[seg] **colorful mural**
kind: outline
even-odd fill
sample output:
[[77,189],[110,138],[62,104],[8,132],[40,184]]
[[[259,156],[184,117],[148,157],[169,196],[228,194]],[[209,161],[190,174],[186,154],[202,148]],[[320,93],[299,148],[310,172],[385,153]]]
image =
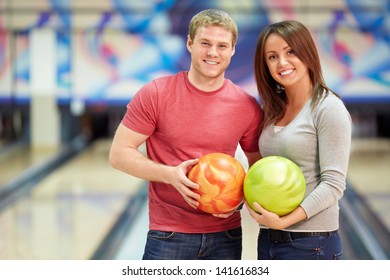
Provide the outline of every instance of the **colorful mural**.
[[103,0],[99,1],[81,0],[16,0],[12,1],[0,0],[0,104],[15,103],[28,103],[30,96],[29,33],[36,28],[51,28],[57,33],[57,84],[56,93],[59,103],[66,104],[75,100],[89,104],[121,105],[127,103],[142,85],[156,77],[189,69],[189,56],[185,46],[188,23],[195,13],[206,8],[221,8],[230,13],[237,21],[239,29],[239,39],[235,55],[226,76],[237,83],[257,97],[253,76],[253,58],[257,37],[262,27],[272,22],[290,18],[300,20],[309,27],[317,44],[323,65],[324,76],[330,87],[340,94],[346,103],[361,102],[377,103],[390,102],[390,2],[386,0],[329,0],[325,1],[247,0],[238,1],[214,0]]

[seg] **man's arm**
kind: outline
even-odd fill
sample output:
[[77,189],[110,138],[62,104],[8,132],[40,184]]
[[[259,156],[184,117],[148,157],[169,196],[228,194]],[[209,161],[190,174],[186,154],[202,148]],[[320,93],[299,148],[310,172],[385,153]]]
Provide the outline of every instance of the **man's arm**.
[[187,178],[186,175],[190,168],[197,163],[197,159],[188,160],[183,162],[177,166],[170,166],[158,163],[147,158],[143,153],[138,150],[139,146],[147,140],[148,136],[139,133],[126,127],[120,123],[114,136],[109,155],[109,162],[114,168],[133,176],[150,181],[160,182],[172,185],[182,195],[189,205],[195,208],[198,206],[197,200],[200,196],[189,188],[197,189],[198,185]]
[[128,128],[122,124],[120,124],[117,129],[110,149],[109,160],[110,164],[115,168],[133,176],[141,178],[150,181],[156,181],[166,183],[168,183],[169,169],[168,167],[160,164],[149,159],[141,152],[137,149],[146,141],[148,136],[136,132]]
[[246,156],[248,161],[249,167],[253,165],[256,161],[260,160],[262,157],[260,153],[261,152],[254,152],[252,153],[244,152]]

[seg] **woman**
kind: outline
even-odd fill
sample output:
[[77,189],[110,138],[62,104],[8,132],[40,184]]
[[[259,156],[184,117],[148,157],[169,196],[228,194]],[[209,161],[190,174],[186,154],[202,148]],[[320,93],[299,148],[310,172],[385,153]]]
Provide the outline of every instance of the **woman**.
[[323,79],[319,57],[314,42],[308,29],[300,22],[290,20],[272,24],[265,28],[259,36],[255,56],[255,77],[264,112],[263,131],[259,139],[259,146],[262,156],[280,156],[288,158],[297,164],[304,174],[307,186],[305,197],[301,204],[291,213],[281,217],[274,213],[268,211],[255,202],[253,206],[256,212],[246,205],[251,215],[260,225],[260,231],[258,239],[258,259],[340,259],[342,252],[341,241],[337,231],[339,226],[339,209],[338,202],[341,198],[345,189],[351,142],[351,118],[339,96],[330,90]]

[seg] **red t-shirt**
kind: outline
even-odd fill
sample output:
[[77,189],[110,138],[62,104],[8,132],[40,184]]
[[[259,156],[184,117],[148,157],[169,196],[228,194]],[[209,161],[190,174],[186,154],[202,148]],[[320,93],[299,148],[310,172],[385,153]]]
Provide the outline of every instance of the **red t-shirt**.
[[[221,88],[212,92],[204,92],[196,88],[188,81],[187,72],[181,72],[174,75],[157,79],[145,85],[134,97],[127,107],[127,111],[122,121],[125,126],[139,133],[150,136],[146,142],[146,146],[148,157],[157,162],[168,165],[175,166],[186,160],[197,158],[212,152],[221,152],[234,156],[239,143],[245,152],[253,152],[258,151],[258,143],[262,114],[259,104],[253,96],[251,96],[227,79]],[[186,233],[205,233],[222,231],[241,226],[241,215],[237,212],[227,219],[217,218],[200,210],[191,208],[179,193],[171,185],[155,182],[149,182],[149,226],[150,230],[172,231]]]

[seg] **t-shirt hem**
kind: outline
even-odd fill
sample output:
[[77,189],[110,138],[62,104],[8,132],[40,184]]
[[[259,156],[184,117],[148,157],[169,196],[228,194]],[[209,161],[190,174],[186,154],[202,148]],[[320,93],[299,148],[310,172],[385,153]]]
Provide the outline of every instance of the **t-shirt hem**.
[[206,228],[193,229],[195,228],[172,227],[173,226],[168,227],[164,226],[151,226],[150,225],[149,230],[154,230],[170,232],[177,232],[191,234],[197,234],[210,233],[221,232],[241,227],[241,225],[239,224],[234,224],[227,227],[210,228],[204,229]]

